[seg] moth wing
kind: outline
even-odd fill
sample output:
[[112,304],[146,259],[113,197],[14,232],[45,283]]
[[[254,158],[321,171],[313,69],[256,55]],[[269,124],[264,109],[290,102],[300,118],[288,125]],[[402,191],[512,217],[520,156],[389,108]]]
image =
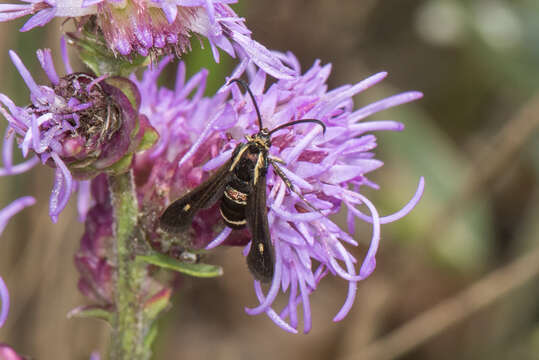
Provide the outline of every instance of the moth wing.
[[232,163],[232,158],[219,168],[213,175],[200,185],[169,205],[160,218],[160,227],[164,230],[173,233],[177,233],[183,231],[186,227],[190,225],[194,216],[198,210],[209,207],[215,203],[223,194],[226,184],[230,181],[231,173],[229,170]]
[[255,278],[263,282],[269,282],[272,280],[274,271],[274,257],[268,221],[266,201],[266,177],[264,173],[258,179],[257,183],[252,189],[248,196],[246,210],[246,217],[252,238],[250,251],[247,256],[247,260],[248,268]]

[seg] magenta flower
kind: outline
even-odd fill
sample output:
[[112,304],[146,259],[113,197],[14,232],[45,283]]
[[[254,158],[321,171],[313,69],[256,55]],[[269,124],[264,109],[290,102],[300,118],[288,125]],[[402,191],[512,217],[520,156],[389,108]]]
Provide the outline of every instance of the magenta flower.
[[[0,235],[2,234],[7,224],[11,217],[12,217],[26,207],[33,205],[35,203],[35,199],[32,197],[23,197],[14,201],[9,205],[0,211]],[[9,310],[10,303],[8,290],[6,285],[1,276],[0,279],[0,329],[6,321]]]
[[[300,124],[274,134],[270,155],[283,159],[287,165],[280,166],[302,196],[322,212],[312,210],[295,194],[289,191],[280,177],[270,170],[267,176],[267,199],[269,226],[275,253],[275,273],[269,290],[265,295],[258,281],[253,282],[260,305],[245,310],[252,315],[265,313],[283,329],[296,333],[298,326],[297,306],[302,305],[305,333],[311,329],[311,313],[309,297],[323,277],[329,274],[339,276],[349,282],[348,294],[334,320],[338,321],[344,318],[353,304],[358,282],[368,277],[376,267],[375,257],[380,238],[380,225],[402,218],[417,204],[423,192],[424,182],[421,178],[415,195],[405,207],[393,215],[381,217],[372,203],[359,191],[365,187],[379,188],[367,178],[367,174],[383,165],[373,156],[377,138],[371,132],[383,130],[401,131],[404,125],[393,121],[362,121],[367,117],[382,110],[418,99],[423,95],[418,92],[405,92],[354,110],[352,97],[382,80],[387,73],[379,73],[355,85],[347,85],[328,91],[326,83],[331,67],[317,62],[302,76],[297,59],[291,54],[278,54],[282,61],[295,70],[297,77],[293,80],[280,80],[266,89],[266,73],[251,71],[250,85],[260,107],[264,127],[272,129],[283,123],[305,118],[322,120],[328,129],[323,137],[317,124]],[[166,184],[162,186],[153,178],[148,183],[158,184],[158,193],[163,194],[162,188],[177,188],[168,192],[172,201],[200,183],[213,170],[225,163],[238,143],[244,141],[243,136],[258,132],[258,122],[252,101],[235,86],[225,86],[212,98],[202,98],[206,73],[201,72],[188,82],[184,83],[184,70],[181,64],[175,91],[155,87],[155,79],[161,68],[147,71],[143,81],[137,83],[143,99],[141,110],[161,135],[160,143],[147,156],[153,159],[152,175],[161,167],[156,162],[167,158]],[[358,261],[344,246],[358,246],[353,238],[355,217],[372,223],[373,228],[368,252],[362,261]],[[201,242],[196,233],[200,228],[215,231],[218,215],[195,217],[190,235],[193,241]],[[207,246],[208,250],[224,242],[240,244],[242,242],[228,239],[231,232],[236,238],[239,234],[226,227]],[[341,230],[328,216],[337,213],[343,206],[348,211],[348,231]],[[288,304],[279,313],[271,306],[280,292],[288,294]],[[230,78],[236,78],[245,71],[247,63],[243,61]],[[143,162],[137,162],[139,173],[145,173]],[[231,91],[232,98],[225,101]],[[193,97],[186,98],[193,91]],[[200,166],[208,158],[212,159]]]
[[0,359],[5,360],[24,360],[25,358],[16,353],[10,346],[0,343]]
[[95,32],[101,31],[110,49],[124,56],[136,53],[145,56],[151,54],[174,53],[180,55],[190,50],[192,35],[201,35],[208,39],[215,60],[219,62],[219,48],[231,56],[247,57],[269,74],[278,78],[290,78],[293,72],[262,45],[251,39],[250,32],[243,22],[227,4],[237,2],[237,0],[128,0],[120,2],[113,0],[43,0],[31,1],[23,0],[28,4],[0,4],[0,21],[7,21],[32,14],[32,18],[22,27],[20,31],[27,31],[37,26],[43,26],[55,17],[65,17],[79,19],[82,24],[88,24],[87,16],[92,15],[96,16],[95,23],[99,29],[91,29]]
[[[69,64],[63,43],[64,66],[68,75],[60,78],[54,69],[50,49],[36,51],[38,58],[43,69],[51,82],[50,86],[38,85],[15,52],[10,51],[10,57],[30,91],[30,105],[22,107],[16,106],[5,94],[0,94],[0,113],[9,121],[3,148],[3,157],[5,168],[0,170],[4,174],[10,175],[27,171],[40,161],[55,168],[55,181],[50,200],[49,212],[52,220],[56,221],[59,214],[66,205],[73,191],[79,189],[79,210],[82,219],[89,205],[88,183],[83,181],[105,171],[121,171],[119,164],[137,150],[146,131],[151,130],[144,117],[138,117],[138,104],[132,104],[119,87],[127,87],[136,95],[137,91],[131,82],[122,78],[99,78],[83,73],[74,73]],[[12,148],[15,138],[24,156],[31,158],[18,165],[12,165]],[[113,82],[114,86],[109,85],[109,81]]]

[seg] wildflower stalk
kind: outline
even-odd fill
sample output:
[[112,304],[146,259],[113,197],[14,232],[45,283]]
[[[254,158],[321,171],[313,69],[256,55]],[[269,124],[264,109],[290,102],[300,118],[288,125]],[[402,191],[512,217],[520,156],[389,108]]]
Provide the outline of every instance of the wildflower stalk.
[[115,286],[115,298],[116,310],[111,320],[112,330],[110,360],[121,360],[128,359],[133,360],[146,359],[150,358],[150,350],[144,345],[144,339],[149,327],[150,320],[144,316],[141,290],[146,271],[143,263],[135,260],[137,244],[142,242],[142,234],[139,230],[137,224],[138,207],[134,184],[132,171],[117,175],[110,175],[108,179],[111,193],[115,220],[115,241],[116,273],[114,278]]

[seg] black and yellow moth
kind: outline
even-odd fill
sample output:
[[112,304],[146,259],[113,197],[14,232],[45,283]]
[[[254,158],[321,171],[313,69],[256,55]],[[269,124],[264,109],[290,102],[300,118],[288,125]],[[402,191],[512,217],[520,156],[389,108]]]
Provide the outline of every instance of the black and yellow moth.
[[304,119],[292,121],[281,125],[270,131],[262,126],[262,120],[257,103],[248,85],[242,79],[232,79],[229,83],[236,82],[244,88],[252,99],[258,117],[259,131],[255,135],[245,137],[247,141],[237,145],[230,159],[224,164],[209,178],[201,184],[171,204],[160,217],[160,225],[163,230],[174,233],[184,231],[190,224],[197,211],[211,206],[220,198],[220,212],[226,225],[234,229],[241,229],[248,226],[252,237],[250,250],[247,257],[248,268],[255,278],[264,282],[269,282],[273,278],[274,266],[274,257],[268,222],[266,199],[266,175],[270,163],[276,174],[283,180],[287,187],[313,208],[295,188],[277,163],[283,160],[269,156],[271,144],[271,135],[277,131],[290,126],[301,123],[315,123],[321,126],[325,133],[325,125],[318,119]]

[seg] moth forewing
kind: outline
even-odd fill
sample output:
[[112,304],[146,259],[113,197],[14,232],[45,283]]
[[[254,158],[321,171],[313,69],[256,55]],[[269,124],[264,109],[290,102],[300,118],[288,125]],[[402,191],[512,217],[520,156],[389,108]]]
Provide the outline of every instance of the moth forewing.
[[[252,188],[247,201],[246,214],[247,221],[252,238],[250,250],[247,256],[247,263],[250,271],[256,279],[265,282],[269,282],[273,279],[274,265],[274,251],[271,242],[266,203],[266,175],[267,165],[258,168],[257,182]],[[262,152],[259,156],[265,156]]]
[[224,164],[209,178],[204,182],[177,200],[170,204],[160,218],[160,227],[167,232],[176,233],[182,232],[190,225],[195,214],[201,209],[209,207],[215,203],[222,195],[226,185],[230,180],[230,167],[234,158],[234,156]]

